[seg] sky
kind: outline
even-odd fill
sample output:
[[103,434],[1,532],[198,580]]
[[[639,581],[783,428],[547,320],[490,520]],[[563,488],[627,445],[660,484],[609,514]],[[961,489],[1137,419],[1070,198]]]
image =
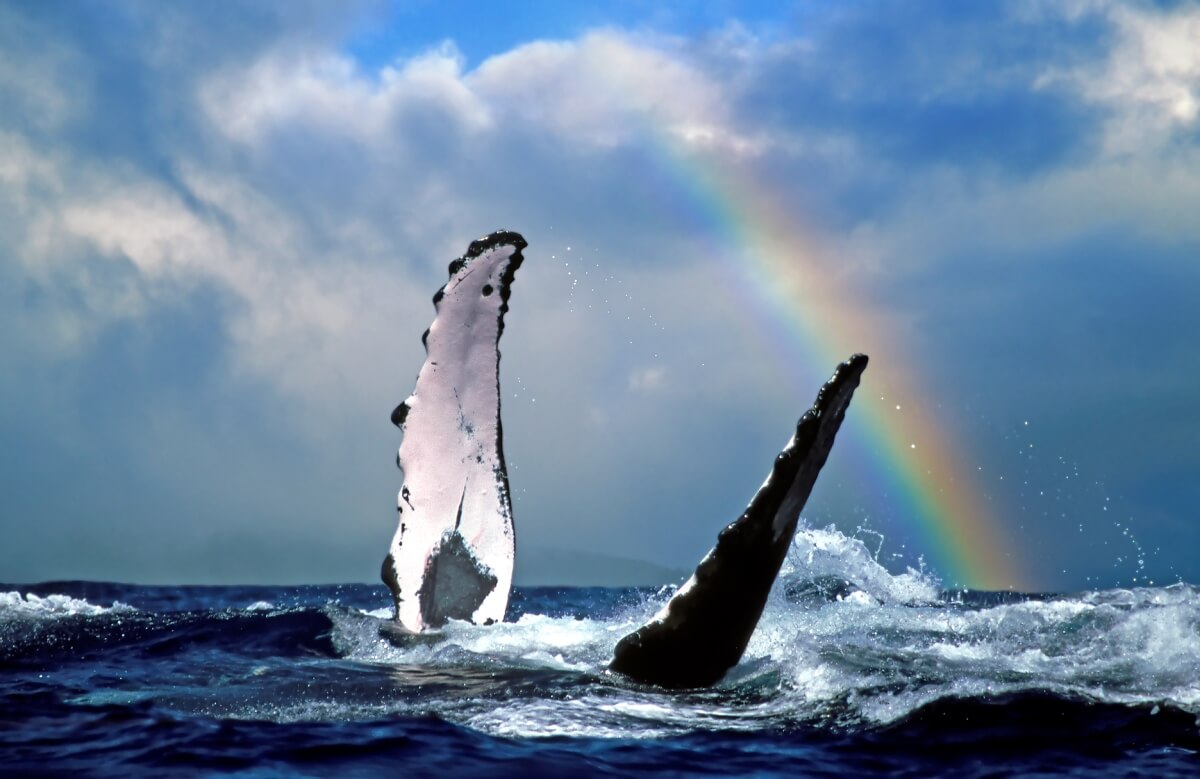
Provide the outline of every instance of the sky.
[[0,582],[88,579],[154,583],[374,582],[395,527],[398,434],[388,417],[416,380],[433,294],[471,239],[504,227],[528,239],[501,345],[503,417],[518,539],[518,583],[622,583],[645,571],[689,571],[756,490],[799,417],[839,361],[859,350],[872,360],[803,521],[861,538],[890,570],[922,569],[952,586],[1054,591],[1200,581],[1200,410],[1200,4],[1077,0],[1049,2],[557,3],[385,2],[0,2]]

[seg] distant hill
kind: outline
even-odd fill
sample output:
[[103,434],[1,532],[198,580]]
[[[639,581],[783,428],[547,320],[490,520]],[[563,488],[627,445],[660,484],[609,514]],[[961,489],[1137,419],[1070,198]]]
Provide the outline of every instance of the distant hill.
[[514,582],[518,586],[655,586],[680,583],[692,573],[645,561],[569,549],[546,547],[518,548]]

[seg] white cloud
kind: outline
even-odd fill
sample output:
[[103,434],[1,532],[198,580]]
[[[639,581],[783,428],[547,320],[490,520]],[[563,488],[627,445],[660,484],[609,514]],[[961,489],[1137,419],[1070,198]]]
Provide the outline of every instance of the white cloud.
[[905,185],[906,196],[896,207],[847,233],[843,241],[844,252],[864,260],[887,276],[904,276],[915,269],[927,269],[946,263],[949,258],[970,258],[981,251],[1045,260],[1038,250],[1061,246],[1096,231],[1117,230],[1126,235],[1171,244],[1200,240],[1200,223],[1194,218],[1195,204],[1200,202],[1200,150],[1186,149],[1166,157],[1149,155],[1086,160],[1083,164],[1059,168],[1030,179],[1019,180],[962,171],[928,171],[912,177]]
[[[870,152],[847,136],[832,149],[797,133],[765,132],[748,115],[732,120],[729,109],[758,61],[787,43],[762,43],[741,34],[715,41],[730,50],[709,60],[729,68],[707,68],[672,43],[605,29],[570,41],[528,42],[465,72],[462,56],[448,43],[371,73],[329,49],[287,44],[201,74],[191,96],[216,131],[217,154],[177,149],[170,183],[101,159],[64,160],[11,133],[0,158],[0,178],[22,218],[26,239],[20,256],[32,267],[81,263],[81,249],[135,269],[143,283],[88,291],[94,316],[131,318],[194,284],[215,284],[239,303],[226,325],[236,347],[236,365],[318,405],[337,379],[361,369],[371,356],[348,345],[392,340],[397,308],[415,334],[427,324],[427,299],[439,273],[412,276],[411,267],[455,255],[472,235],[447,233],[446,226],[493,226],[494,203],[476,202],[462,186],[461,159],[507,161],[513,136],[555,146],[575,160],[572,171],[530,168],[521,206],[537,227],[537,214],[555,213],[554,192],[604,171],[611,148],[655,143],[657,132],[700,155],[729,151],[782,157],[835,154],[845,175],[887,176],[862,157]],[[969,171],[923,170],[903,183],[910,194],[831,244],[842,266],[901,275],[915,264],[935,264],[982,241],[991,247],[1033,245],[1067,238],[1102,222],[1123,219],[1145,233],[1176,236],[1193,229],[1183,213],[1200,193],[1196,164],[1091,160],[1025,181],[988,178]],[[1197,67],[1195,52],[1182,45],[1196,19],[1102,7],[1124,31],[1109,61],[1119,74],[1109,92],[1087,92],[1095,99],[1141,101],[1172,117],[1188,114],[1179,92]],[[330,180],[346,177],[352,200],[278,183],[293,172],[283,167],[239,169],[241,163],[275,155],[288,167],[321,168]],[[628,389],[641,393],[664,388],[666,372],[627,361]],[[653,225],[626,226],[624,231],[646,230],[648,246],[676,254],[682,244]],[[350,152],[372,162],[362,170],[346,168],[341,159]],[[480,198],[503,188],[478,171]],[[320,145],[288,151],[295,137],[320,139]],[[362,210],[391,199],[397,204],[373,214]],[[1091,71],[1071,75],[1088,87]],[[81,285],[95,269],[78,267]],[[596,152],[589,160],[578,158],[580,148]],[[77,324],[68,329],[79,337],[88,328]],[[604,214],[596,214],[595,229],[602,233]]]
[[1108,20],[1115,34],[1115,43],[1103,62],[1066,70],[1050,69],[1039,79],[1039,86],[1065,81],[1075,85],[1086,99],[1109,106],[1113,112],[1106,139],[1108,151],[1125,155],[1168,140],[1174,132],[1194,127],[1200,114],[1200,6],[1186,4],[1170,10],[1111,2],[1093,2],[1084,5],[1063,7],[1069,18],[1077,21],[1098,13]]
[[23,336],[41,342],[46,359],[73,359],[114,321],[139,319],[153,307],[173,307],[197,285],[213,285],[236,302],[226,326],[235,348],[235,367],[293,398],[320,406],[334,393],[375,401],[375,391],[360,392],[347,378],[377,358],[372,343],[387,342],[397,309],[427,305],[429,290],[411,284],[400,267],[363,263],[358,252],[376,253],[372,234],[357,242],[342,235],[341,254],[312,256],[313,235],[297,216],[282,210],[241,181],[191,164],[180,164],[177,188],[118,165],[90,161],[69,164],[51,154],[38,152],[22,137],[9,133],[0,152],[0,201],[9,205],[9,245],[27,277],[47,289],[59,287],[76,290],[80,305],[58,305],[39,325],[23,329]]
[[[1061,3],[1032,1],[1016,6],[1020,22],[1103,20],[1114,33],[1111,44],[1086,51],[1086,61],[1068,68],[1048,61],[1032,86],[1037,90],[1067,85],[1075,97],[1107,108],[1100,148],[1091,148],[1084,142],[1091,127],[1083,126],[1076,150],[1057,164],[1025,177],[969,166],[923,166],[903,179],[893,205],[846,231],[841,241],[845,254],[860,258],[885,276],[902,277],[916,269],[929,269],[975,256],[982,248],[992,255],[1043,262],[1048,252],[1099,231],[1114,231],[1167,245],[1200,241],[1200,223],[1192,215],[1200,198],[1200,148],[1187,140],[1200,124],[1200,7],[1187,5],[1168,11],[1135,4],[1096,0]],[[1149,264],[1162,261],[1153,255],[1144,258]]]
[[629,389],[634,392],[652,392],[662,387],[666,377],[667,371],[663,366],[651,366],[633,371],[629,378]]
[[764,139],[739,133],[731,123],[722,84],[655,41],[643,41],[615,31],[598,31],[570,41],[536,41],[488,59],[472,72],[463,71],[463,58],[450,42],[418,56],[383,67],[378,73],[366,73],[346,57],[326,52],[273,51],[248,67],[228,68],[202,84],[199,100],[219,131],[242,143],[262,143],[275,130],[305,128],[375,145],[403,141],[405,124],[425,116],[450,123],[445,131],[476,133],[494,129],[498,121],[515,122],[558,135],[565,142],[606,147],[645,140],[647,134],[659,133],[685,145],[744,153],[761,153]]
[[726,107],[721,85],[670,52],[612,31],[592,32],[575,41],[528,43],[486,61],[469,76],[469,83],[505,113],[556,132],[574,142],[610,146],[634,140],[649,131],[663,131],[683,141],[710,144],[724,140],[743,144],[727,125]]
[[1169,120],[1183,124],[1192,124],[1200,111],[1200,7],[1186,6],[1172,13],[1138,12],[1131,8],[1120,8],[1112,15],[1122,34],[1122,40],[1111,61],[1108,84],[1096,85],[1098,95],[1108,99],[1128,99],[1142,104]]
[[454,122],[455,129],[482,130],[492,124],[489,110],[463,82],[462,58],[450,43],[407,61],[385,67],[376,74],[365,73],[348,58],[328,51],[270,51],[248,67],[234,65],[205,80],[199,91],[199,101],[217,128],[228,137],[243,143],[261,143],[271,139],[273,131],[302,129],[342,136],[361,143],[378,144],[403,137],[403,122],[424,115]]

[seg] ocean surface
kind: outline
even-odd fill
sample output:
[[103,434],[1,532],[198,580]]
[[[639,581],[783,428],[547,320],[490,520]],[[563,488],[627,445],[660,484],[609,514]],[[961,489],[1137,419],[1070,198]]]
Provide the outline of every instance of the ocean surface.
[[753,775],[758,776],[1200,776],[1200,588],[1188,584],[1055,595],[940,591],[936,581],[915,571],[893,576],[878,565],[860,542],[829,530],[803,529],[745,657],[715,689],[670,693],[636,685],[605,672],[616,641],[657,610],[674,589],[517,588],[505,623],[486,627],[458,624],[417,640],[388,637],[389,597],[383,585],[275,587],[159,587],[87,582],[0,585],[0,771],[14,775],[501,776]]

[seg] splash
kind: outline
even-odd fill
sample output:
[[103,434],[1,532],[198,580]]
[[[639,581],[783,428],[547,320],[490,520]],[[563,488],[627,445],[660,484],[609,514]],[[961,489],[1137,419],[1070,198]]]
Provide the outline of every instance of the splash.
[[79,599],[60,594],[51,594],[40,596],[32,593],[24,594],[18,591],[0,592],[0,620],[11,621],[19,618],[28,619],[49,619],[82,616],[94,616],[111,613],[126,613],[137,611],[126,604],[115,602],[107,607],[91,603],[84,599]]

